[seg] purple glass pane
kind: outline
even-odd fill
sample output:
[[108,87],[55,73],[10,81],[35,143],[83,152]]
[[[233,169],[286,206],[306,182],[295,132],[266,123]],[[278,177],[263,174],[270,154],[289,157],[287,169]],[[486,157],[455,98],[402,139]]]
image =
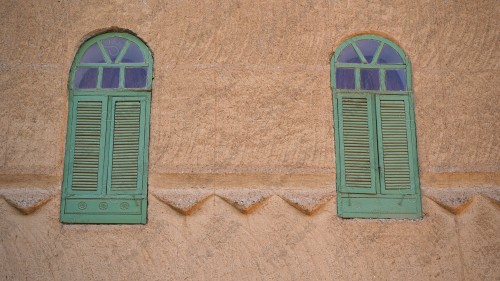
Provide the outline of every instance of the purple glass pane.
[[378,62],[380,64],[403,64],[403,62],[400,56],[391,46],[385,45],[382,50],[379,57]]
[[354,69],[341,68],[337,68],[339,69],[336,69],[336,88],[339,89],[355,89],[355,80]]
[[144,62],[144,57],[142,52],[138,46],[134,43],[131,43],[128,48],[126,52],[121,61],[123,63],[140,63]]
[[361,63],[361,61],[359,57],[356,52],[352,46],[353,45],[349,45],[342,51],[338,59],[338,62],[343,63]]
[[356,44],[361,51],[368,63],[372,63],[373,57],[378,48],[380,44],[378,41],[372,40],[360,40],[356,42]]
[[377,69],[361,69],[361,89],[368,90],[378,90],[380,89],[379,70]]
[[142,67],[140,68],[126,68],[125,71],[125,88],[143,88],[146,86],[147,76],[148,69],[146,67]]
[[80,62],[83,63],[104,63],[105,61],[101,51],[99,47],[96,43],[94,43],[86,50]]
[[116,59],[126,42],[126,39],[118,37],[110,37],[112,38],[107,38],[102,40],[102,43],[104,48],[108,54],[112,62],[115,62]]
[[119,84],[120,68],[103,68],[102,84],[101,88],[119,88]]
[[92,89],[96,88],[97,82],[98,73],[98,69],[96,68],[77,68],[75,73],[74,84],[74,88],[83,89]]
[[399,70],[386,70],[386,89],[392,91],[405,91],[406,89],[406,70],[402,69],[397,69]]

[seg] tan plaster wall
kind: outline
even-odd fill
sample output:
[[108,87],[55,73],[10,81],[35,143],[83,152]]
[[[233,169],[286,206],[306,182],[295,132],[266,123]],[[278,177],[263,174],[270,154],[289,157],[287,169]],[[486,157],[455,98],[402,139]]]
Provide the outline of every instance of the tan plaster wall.
[[34,198],[47,205],[28,216],[20,214],[4,200],[0,200],[0,280],[71,280],[139,279],[162,280],[256,280],[325,280],[336,278],[347,280],[498,280],[500,253],[498,202],[479,196],[456,216],[424,196],[424,220],[416,221],[343,220],[336,218],[334,199],[314,216],[307,216],[293,208],[279,197],[273,196],[252,214],[244,215],[217,196],[212,196],[192,216],[182,216],[150,195],[147,226],[99,226],[63,225],[58,222],[59,192],[62,177],[67,115],[67,81],[72,60],[80,44],[91,35],[118,27],[134,32],[150,46],[155,59],[151,124],[150,163],[150,191],[179,188],[266,189],[334,189],[335,168],[329,61],[336,46],[352,35],[369,32],[383,35],[401,45],[412,62],[421,182],[424,187],[475,187],[498,188],[500,184],[500,98],[498,94],[500,67],[500,52],[498,48],[500,4],[493,0],[471,1],[339,1],[329,0],[259,1],[45,1],[3,0],[0,7],[0,131],[0,192],[14,194],[20,189],[38,188],[51,191]]
[[3,1],[0,11],[0,69],[1,127],[0,174],[41,174],[61,176],[62,171],[67,112],[67,76],[74,54],[84,38],[112,26],[132,30],[149,45],[154,54],[155,63],[151,126],[150,174],[180,173],[334,173],[334,162],[331,97],[329,85],[329,60],[335,47],[347,37],[361,32],[373,32],[385,35],[401,45],[412,61],[420,164],[421,174],[451,172],[498,172],[500,160],[500,125],[499,96],[496,89],[499,85],[499,5],[493,1],[290,1],[59,1]]
[[304,215],[277,196],[271,197],[253,213],[244,215],[215,195],[209,198],[196,212],[189,216],[181,215],[151,196],[150,200],[148,225],[63,225],[58,222],[59,207],[58,200],[53,200],[30,216],[23,215],[0,199],[0,280],[256,280],[497,280],[500,276],[500,226],[499,205],[486,197],[476,196],[464,211],[456,216],[424,197],[425,219],[417,221],[395,220],[343,220],[336,217],[335,200],[330,201],[317,213],[312,216]]

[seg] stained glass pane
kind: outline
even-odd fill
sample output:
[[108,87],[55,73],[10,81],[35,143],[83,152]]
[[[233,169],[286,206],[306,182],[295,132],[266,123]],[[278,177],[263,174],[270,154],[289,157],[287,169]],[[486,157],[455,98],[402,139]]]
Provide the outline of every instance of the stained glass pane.
[[380,89],[379,70],[377,69],[361,69],[361,89],[368,90],[378,90]]
[[115,62],[116,59],[126,42],[126,39],[119,37],[111,37],[109,38],[103,39],[102,42],[104,48],[108,54],[112,62]]
[[336,69],[336,85],[337,89],[355,89],[355,78],[354,69],[343,68],[340,68]]
[[104,63],[105,61],[102,53],[99,47],[96,43],[94,43],[86,50],[80,62],[83,63]]
[[98,69],[96,68],[77,68],[75,73],[74,84],[74,88],[83,89],[91,89],[96,88],[97,82],[98,73]]
[[356,52],[352,46],[353,45],[349,45],[343,50],[338,59],[338,62],[343,63],[361,63],[361,61],[359,57]]
[[380,44],[378,41],[372,40],[360,40],[356,42],[356,44],[361,51],[368,63],[372,63],[373,57],[378,48]]
[[385,45],[382,50],[379,57],[378,62],[380,64],[403,64],[403,62],[400,56],[391,46],[387,45]]
[[125,71],[125,88],[143,88],[146,86],[147,76],[148,69],[146,67],[142,67],[140,68],[126,68]]
[[101,88],[119,88],[119,84],[120,68],[104,68],[103,71],[102,84]]
[[399,70],[386,70],[386,88],[387,90],[396,91],[405,91],[406,89],[406,70],[402,69],[397,69]]
[[140,63],[144,62],[144,57],[142,52],[138,46],[134,43],[131,43],[128,48],[126,52],[121,61],[121,62],[126,63]]

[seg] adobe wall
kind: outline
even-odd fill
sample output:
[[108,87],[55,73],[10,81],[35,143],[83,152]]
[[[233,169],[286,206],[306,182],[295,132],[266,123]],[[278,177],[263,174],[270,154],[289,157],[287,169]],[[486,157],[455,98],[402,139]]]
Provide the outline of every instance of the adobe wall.
[[149,45],[154,55],[154,76],[151,126],[150,175],[178,173],[334,173],[334,150],[331,92],[329,85],[329,61],[335,48],[347,37],[364,32],[382,34],[399,44],[412,61],[420,169],[422,174],[468,172],[499,173],[500,147],[497,141],[500,137],[498,82],[498,6],[495,1],[393,1],[389,2],[365,1],[119,1],[111,5],[100,1],[4,1],[1,12],[2,41],[0,45],[1,131],[0,174],[41,174],[62,177],[67,111],[67,79],[72,60],[79,46],[85,38],[102,30],[118,27],[133,31]]
[[[499,54],[498,46],[500,5],[495,0],[467,1],[336,1],[332,0],[192,1],[26,1],[4,0],[0,8],[0,132],[0,198],[0,276],[4,280],[72,280],[135,279],[168,280],[190,279],[203,280],[263,279],[270,280],[326,280],[335,278],[355,280],[498,280],[499,266],[500,135]],[[151,118],[148,225],[142,226],[103,226],[61,225],[58,220],[65,145],[68,99],[67,82],[72,60],[82,42],[94,34],[119,28],[132,31],[149,45],[155,59]],[[380,33],[400,45],[412,63],[420,177],[422,182],[424,219],[418,221],[342,220],[335,216],[335,170],[332,103],[330,85],[330,59],[336,47],[346,38],[361,33]]]

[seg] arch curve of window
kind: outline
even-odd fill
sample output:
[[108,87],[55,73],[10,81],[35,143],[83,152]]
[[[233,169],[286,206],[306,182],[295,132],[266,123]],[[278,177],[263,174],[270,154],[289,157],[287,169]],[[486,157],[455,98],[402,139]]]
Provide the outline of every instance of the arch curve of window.
[[360,35],[349,39],[342,43],[336,50],[331,62],[331,66],[335,71],[331,78],[333,88],[341,90],[362,90],[375,91],[406,92],[411,91],[411,66],[409,61],[401,48],[391,41],[385,38],[374,35]]
[[126,33],[106,33],[94,37],[84,43],[80,48],[74,60],[70,75],[70,89],[85,90],[94,90],[98,89],[115,90],[132,89],[147,90],[151,89],[152,73],[152,67],[153,63],[152,56],[148,48],[143,42],[133,35]]

